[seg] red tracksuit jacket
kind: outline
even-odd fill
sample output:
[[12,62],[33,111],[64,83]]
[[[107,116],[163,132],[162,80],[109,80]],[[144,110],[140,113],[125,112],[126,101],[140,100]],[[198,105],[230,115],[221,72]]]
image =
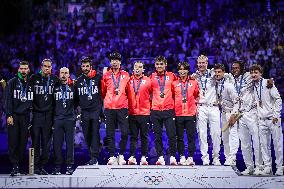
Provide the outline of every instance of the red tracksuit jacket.
[[174,90],[175,112],[176,116],[192,116],[196,115],[196,108],[197,110],[196,103],[199,96],[199,89],[197,81],[194,79],[188,78],[187,80],[188,84],[188,88],[186,92],[186,97],[187,99],[185,103],[181,100],[183,99],[181,85],[181,83],[184,90],[186,87],[186,82],[187,81],[183,82],[179,79],[173,82],[172,84],[173,92]]
[[[151,109],[154,110],[162,111],[167,110],[174,109],[174,102],[172,88],[171,86],[173,81],[176,80],[176,76],[171,72],[167,72],[166,70],[165,74],[159,75],[156,72],[151,74],[151,85],[153,93],[152,100],[152,105]],[[160,84],[164,83],[164,77],[166,78],[164,90],[164,98],[163,98],[160,96],[161,92],[160,87],[158,81],[158,77],[160,80]]]
[[[138,79],[133,76],[131,76],[127,86],[128,101],[129,107],[129,115],[150,115],[150,108],[151,104],[150,100],[151,88],[151,81],[149,77],[145,76],[143,76],[139,79]],[[138,86],[141,81],[141,83],[136,95],[134,89],[133,82],[134,82],[136,90],[138,89]]]
[[118,91],[118,95],[116,95],[115,86],[114,81],[113,83],[112,75],[113,73],[111,69],[110,70],[106,72],[103,76],[102,81],[102,96],[104,100],[104,108],[109,109],[117,109],[128,108],[128,104],[127,91],[126,87],[129,80],[129,75],[126,71],[122,70],[120,70],[115,76],[114,74],[115,82],[118,83],[118,79],[120,76],[120,81]]

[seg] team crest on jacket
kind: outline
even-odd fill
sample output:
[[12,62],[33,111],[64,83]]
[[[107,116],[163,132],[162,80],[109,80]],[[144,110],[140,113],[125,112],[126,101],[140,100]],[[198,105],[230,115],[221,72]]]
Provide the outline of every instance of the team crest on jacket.
[[[192,83],[189,82],[188,87],[192,87]],[[181,83],[179,83],[175,86],[178,87],[182,86],[181,85]]]
[[[170,79],[170,77],[168,76],[166,76],[166,81],[169,81]],[[158,79],[160,77],[156,75],[155,78]]]
[[[141,84],[146,84],[146,80],[141,80]],[[131,80],[130,83],[133,84],[133,80]]]

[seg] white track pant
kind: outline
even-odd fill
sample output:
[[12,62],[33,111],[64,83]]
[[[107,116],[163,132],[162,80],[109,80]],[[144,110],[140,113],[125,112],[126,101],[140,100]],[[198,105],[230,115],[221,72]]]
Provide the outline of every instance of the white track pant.
[[271,168],[272,163],[270,146],[271,144],[271,134],[273,141],[276,160],[275,162],[277,167],[282,166],[283,164],[283,136],[281,124],[281,119],[279,118],[277,123],[275,124],[272,123],[272,120],[259,120],[259,127],[260,143],[263,161],[265,166],[270,166]]
[[[222,137],[224,148],[224,152],[226,159],[230,156],[231,158],[236,159],[236,155],[239,147],[239,140],[238,127],[237,123],[235,124],[224,132],[222,133]],[[222,125],[225,125],[228,121],[231,115],[231,113],[227,112],[228,113],[223,112],[222,115]]]
[[[247,167],[249,166],[254,167],[253,156],[253,149],[254,151],[255,161],[255,165],[257,166],[262,165],[263,161],[262,160],[260,145],[259,136],[259,129],[258,125],[257,114],[254,110],[250,112],[244,112],[242,117],[240,118],[239,123],[239,134],[241,142],[241,148],[244,161]],[[253,142],[253,146],[252,148],[252,144]]]
[[197,127],[200,145],[200,148],[202,156],[202,160],[206,159],[207,158],[209,159],[208,151],[207,130],[207,124],[209,121],[210,134],[212,139],[213,147],[213,158],[217,157],[218,158],[219,158],[220,146],[221,142],[221,138],[220,117],[220,112],[218,107],[216,106],[199,106],[198,108],[197,121]]

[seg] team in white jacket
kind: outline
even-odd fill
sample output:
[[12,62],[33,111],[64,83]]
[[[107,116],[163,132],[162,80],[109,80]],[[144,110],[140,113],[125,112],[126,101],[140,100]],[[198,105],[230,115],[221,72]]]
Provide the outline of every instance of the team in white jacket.
[[272,172],[272,162],[270,144],[271,146],[271,136],[272,136],[275,154],[276,159],[275,163],[277,169],[275,175],[283,175],[283,136],[281,124],[281,119],[282,99],[277,89],[273,84],[272,88],[267,88],[267,79],[262,78],[262,68],[258,65],[253,65],[250,69],[251,75],[253,80],[254,90],[254,96],[256,97],[259,132],[260,141],[262,156],[264,163],[264,168],[261,175],[270,175]]
[[[207,69],[208,63],[208,58],[202,54],[197,60],[197,64],[198,70],[192,75],[197,79],[200,90],[200,98],[198,102],[197,127],[202,157],[203,165],[209,165],[210,163],[208,152],[207,131],[207,123],[209,123],[210,133],[213,145],[213,165],[221,165],[219,158],[220,145],[222,136],[226,160],[224,165],[236,166],[236,156],[239,146],[239,141],[241,141],[241,148],[246,168],[242,173],[244,175],[268,175],[272,174],[272,165],[270,145],[271,145],[271,134],[273,141],[277,166],[276,175],[283,175],[283,136],[280,117],[282,106],[282,101],[279,93],[275,86],[267,83],[268,80],[261,77],[262,73],[262,68],[258,65],[252,65],[250,72],[244,72],[244,66],[242,62],[234,62],[232,65],[232,74],[225,74],[223,65],[217,64],[213,70]],[[229,123],[231,127],[221,134],[221,126]],[[239,119],[235,122],[237,115],[241,115]],[[253,160],[254,155],[255,163]]]
[[[241,173],[244,175],[250,175],[254,174],[257,175],[261,174],[261,166],[263,162],[262,160],[259,139],[259,128],[257,123],[258,121],[256,105],[253,88],[253,82],[251,76],[249,72],[244,72],[245,68],[242,62],[237,61],[232,64],[232,74],[231,80],[234,85],[235,90],[238,96],[238,104],[239,108],[238,109],[240,114],[242,115],[238,122],[239,130],[239,136],[241,141],[241,145],[242,153],[246,167],[246,170]],[[254,149],[255,166],[253,160],[253,151]],[[251,147],[253,142],[253,148]]]

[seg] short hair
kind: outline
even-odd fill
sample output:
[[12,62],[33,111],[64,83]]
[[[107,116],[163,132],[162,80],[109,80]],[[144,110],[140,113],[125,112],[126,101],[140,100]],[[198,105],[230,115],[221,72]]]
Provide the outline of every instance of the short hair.
[[41,64],[42,66],[44,62],[50,62],[52,65],[52,63],[51,59],[47,58],[46,58],[42,60]]
[[82,57],[80,61],[82,65],[83,64],[89,63],[91,66],[91,62],[92,62],[90,57],[85,56],[83,57]]
[[184,69],[189,70],[190,70],[190,66],[188,62],[184,61],[179,63],[178,64],[177,69],[180,70],[183,65]]
[[137,63],[140,63],[144,65],[144,63],[142,61],[138,60],[136,61],[134,61],[133,65]]
[[237,60],[233,61],[233,64],[231,65],[235,64],[239,64],[240,66],[240,72],[243,74],[245,71],[245,63],[244,62],[239,60]]
[[122,59],[122,55],[121,54],[117,52],[114,52],[109,54],[109,59],[112,60],[117,60],[121,61]]
[[214,65],[214,70],[219,69],[220,69],[225,72],[225,68],[224,64],[218,63]]
[[258,64],[253,64],[250,68],[250,72],[256,71],[260,71],[258,72],[263,73],[263,68]]
[[162,62],[166,64],[167,64],[167,61],[165,57],[160,55],[156,57],[154,61],[155,62]]
[[203,61],[208,62],[208,57],[202,54],[199,56],[198,55],[197,62],[202,62]]
[[66,69],[69,73],[69,68],[65,67],[61,67],[63,68],[60,68],[60,73],[61,71],[61,70]]
[[29,66],[29,62],[27,61],[20,61],[19,64],[19,66],[24,65],[25,65]]

